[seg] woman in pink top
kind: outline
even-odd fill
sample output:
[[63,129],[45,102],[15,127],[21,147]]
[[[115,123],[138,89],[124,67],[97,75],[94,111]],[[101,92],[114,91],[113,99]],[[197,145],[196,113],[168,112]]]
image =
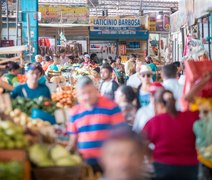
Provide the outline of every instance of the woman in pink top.
[[176,109],[174,96],[169,90],[163,90],[156,93],[155,98],[155,104],[156,116],[146,123],[143,132],[147,137],[150,142],[154,144],[153,154],[154,166],[157,179],[172,180],[196,180],[198,172],[198,164],[197,155],[195,147],[195,136],[192,129],[195,121],[199,119],[199,113],[187,111],[188,112],[178,112]]

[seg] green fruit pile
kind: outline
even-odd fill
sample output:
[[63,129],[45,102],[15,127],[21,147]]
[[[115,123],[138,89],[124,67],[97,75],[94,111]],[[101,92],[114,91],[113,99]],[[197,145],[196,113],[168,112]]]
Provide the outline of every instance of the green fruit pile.
[[40,167],[62,166],[76,166],[82,163],[82,158],[77,155],[72,155],[63,147],[59,145],[58,145],[51,147],[48,146],[43,144],[36,144],[29,148],[29,157],[31,161],[32,162],[36,165]]
[[19,109],[23,112],[30,116],[31,116],[32,110],[34,108],[42,110],[48,113],[53,115],[56,109],[56,103],[46,98],[42,97],[37,98],[33,99],[29,99],[21,97],[18,97],[12,101],[12,105],[13,109]]
[[9,121],[0,121],[0,140],[1,138],[0,145],[0,149],[21,149],[25,147],[26,143],[26,141],[24,135],[23,129],[19,126],[15,125],[15,124]]
[[24,172],[23,163],[16,161],[10,161],[12,162],[8,162],[6,163],[0,162],[0,179],[3,180],[23,180],[24,178]]

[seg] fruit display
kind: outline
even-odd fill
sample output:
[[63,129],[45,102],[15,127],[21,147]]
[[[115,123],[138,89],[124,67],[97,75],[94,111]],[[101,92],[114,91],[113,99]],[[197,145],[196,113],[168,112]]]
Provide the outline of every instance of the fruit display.
[[25,147],[27,143],[25,138],[23,129],[19,126],[10,121],[0,121],[0,140],[1,138],[0,145],[0,149],[21,149]]
[[18,161],[12,161],[8,162],[0,162],[0,179],[3,180],[23,180],[24,178],[24,167],[23,163],[22,163]]
[[45,144],[35,144],[29,148],[29,155],[30,161],[39,167],[61,166],[74,166],[78,165],[82,163],[82,159],[77,155],[71,155],[63,146],[59,145],[52,146],[52,147]]
[[76,98],[74,88],[73,88],[69,86],[65,86],[67,87],[63,87],[58,90],[58,92],[52,94],[52,99],[55,103],[56,101],[56,106],[59,108],[71,108],[74,104],[75,106],[76,101],[75,96]]
[[38,134],[43,136],[44,137],[54,139],[56,135],[55,134],[55,130],[54,128],[49,122],[38,119],[31,119],[28,115],[23,112],[22,113],[19,109],[15,109],[9,113],[9,115],[11,119],[14,123],[23,127],[23,129],[31,130],[29,131],[34,133],[32,134]]
[[19,74],[18,73],[17,78],[18,82],[22,84],[26,82],[26,80],[27,80],[25,75]]
[[33,108],[36,108],[44,111],[50,114],[53,114],[56,109],[56,104],[52,101],[43,97],[41,97],[34,99],[27,99],[22,97],[18,97],[12,101],[12,105],[13,109],[19,109],[23,112],[30,116]]
[[66,81],[65,77],[61,76],[55,76],[51,78],[50,81],[52,83],[56,83],[57,84],[66,82]]

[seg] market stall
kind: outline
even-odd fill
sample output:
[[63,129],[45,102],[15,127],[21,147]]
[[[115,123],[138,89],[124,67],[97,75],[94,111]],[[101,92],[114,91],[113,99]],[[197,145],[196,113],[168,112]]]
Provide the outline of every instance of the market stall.
[[[147,30],[145,30],[145,24],[144,26],[145,19],[144,17],[124,16],[110,17],[104,16],[100,16],[96,17],[91,15],[90,20],[91,27],[90,30],[90,53],[95,52],[100,59],[105,59],[109,56],[112,56],[114,58],[119,55],[122,56],[127,56],[133,53],[138,55],[139,57],[144,58],[146,55],[147,39],[148,41],[149,34]],[[127,58],[122,58],[125,59]]]

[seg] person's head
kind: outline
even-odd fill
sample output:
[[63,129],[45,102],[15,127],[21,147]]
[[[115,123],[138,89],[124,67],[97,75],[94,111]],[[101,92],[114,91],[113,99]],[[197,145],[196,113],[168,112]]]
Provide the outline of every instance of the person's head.
[[90,107],[91,106],[92,106],[97,102],[99,94],[97,89],[94,85],[92,80],[89,77],[86,76],[82,77],[82,78],[78,80],[76,88],[77,90],[77,94],[78,100],[80,104],[83,104]]
[[116,59],[116,63],[121,64],[121,60],[122,61],[120,56],[119,55]]
[[112,64],[113,62],[113,60],[112,56],[108,56],[107,60],[109,64]]
[[162,77],[164,80],[169,79],[175,79],[177,76],[177,67],[173,64],[168,64],[170,65],[165,65],[162,69]]
[[59,53],[61,58],[65,58],[66,54],[66,52],[64,48],[63,48],[59,50]]
[[85,54],[84,57],[84,61],[87,62],[85,63],[90,62],[90,55],[89,54]]
[[25,72],[27,80],[27,82],[33,84],[37,84],[39,79],[44,73],[42,68],[40,64],[38,63],[30,63],[26,65],[25,68]]
[[183,72],[183,64],[181,62],[177,61],[173,63],[177,68],[177,73],[179,74],[182,70]]
[[136,94],[133,89],[133,88],[129,86],[123,85],[124,86],[120,86],[115,93],[115,99],[116,103],[120,104],[123,103],[131,103],[131,105],[136,98]]
[[143,167],[144,155],[144,145],[142,137],[138,135],[130,130],[126,128],[121,128],[119,129],[113,130],[112,134],[110,135],[108,140],[103,144],[102,151],[100,161],[105,173],[104,175],[106,179],[115,180],[129,180],[142,179],[143,172],[142,171]]
[[49,56],[45,56],[44,59],[45,62],[52,62],[52,58]]
[[100,78],[100,69],[101,68],[97,67],[93,69],[92,74],[94,78]]
[[172,92],[168,90],[162,89],[155,93],[155,109],[157,114],[166,113],[168,113],[174,116],[176,116],[177,112],[176,107],[176,102],[174,96]]
[[90,57],[91,60],[93,61],[97,61],[98,58],[97,55],[98,54],[92,53]]
[[110,80],[112,77],[113,69],[110,65],[106,64],[102,66],[101,71],[101,79],[105,81]]
[[152,57],[148,56],[147,55],[146,59],[145,59],[147,64],[149,64],[153,63]]
[[135,61],[136,59],[136,55],[135,54],[131,54],[129,57],[129,60]]
[[199,61],[205,61],[209,60],[208,55],[209,54],[205,52],[205,53],[199,56],[198,55]]
[[148,65],[141,65],[141,67],[139,73],[139,77],[141,80],[142,84],[150,84],[152,80],[152,75],[153,73],[151,69]]
[[40,55],[36,55],[35,58],[35,62],[40,63],[43,61],[43,57]]
[[18,75],[20,72],[20,67],[18,63],[14,62],[9,62],[6,66],[6,68],[10,73],[14,75]]
[[70,64],[74,63],[74,57],[72,54],[66,56],[68,59],[69,63],[72,63]]
[[136,72],[139,73],[142,65],[143,65],[143,62],[141,61],[136,61]]

